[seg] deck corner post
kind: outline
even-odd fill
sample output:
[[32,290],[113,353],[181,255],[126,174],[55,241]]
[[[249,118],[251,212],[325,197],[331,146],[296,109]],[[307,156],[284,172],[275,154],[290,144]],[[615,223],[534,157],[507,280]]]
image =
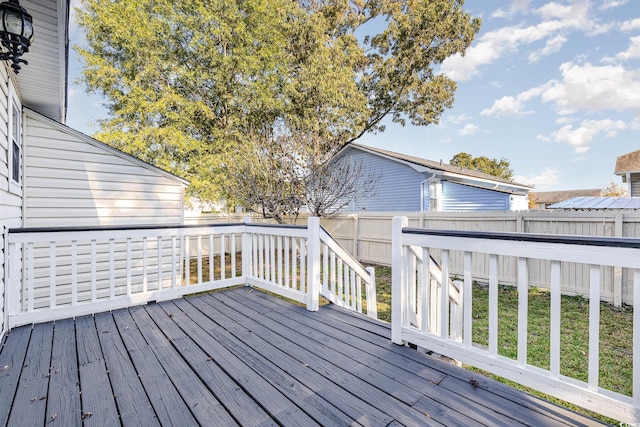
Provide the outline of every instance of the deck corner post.
[[378,318],[377,313],[377,293],[375,272],[375,268],[370,266],[371,267],[366,267],[366,270],[369,274],[369,282],[366,289],[367,309],[367,316],[376,319]]
[[251,237],[246,226],[252,222],[250,216],[244,216],[242,221],[245,225],[243,234],[242,235],[242,246],[241,250],[242,256],[241,260],[242,266],[242,276],[245,281],[245,286],[250,286],[248,280],[250,275],[251,267],[251,255],[252,251],[251,246]]
[[320,279],[320,257],[321,253],[320,236],[320,221],[318,217],[309,217],[307,223],[308,239],[307,237],[308,253],[308,264],[307,273],[308,277],[307,284],[307,310],[312,311],[319,311]]
[[403,345],[402,334],[402,321],[404,314],[402,310],[403,308],[404,295],[406,291],[403,285],[403,279],[406,273],[403,270],[403,262],[405,249],[402,242],[403,232],[403,228],[408,227],[408,218],[405,216],[397,216],[392,218],[392,280],[391,325],[391,334],[392,342],[399,345]]

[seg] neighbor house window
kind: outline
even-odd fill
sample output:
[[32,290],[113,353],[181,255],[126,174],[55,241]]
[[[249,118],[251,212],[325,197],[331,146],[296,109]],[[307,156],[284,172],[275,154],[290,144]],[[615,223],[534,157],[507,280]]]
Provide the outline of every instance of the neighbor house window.
[[432,178],[422,183],[422,207],[423,211],[428,212],[435,212],[439,211],[440,207],[441,189],[441,179]]

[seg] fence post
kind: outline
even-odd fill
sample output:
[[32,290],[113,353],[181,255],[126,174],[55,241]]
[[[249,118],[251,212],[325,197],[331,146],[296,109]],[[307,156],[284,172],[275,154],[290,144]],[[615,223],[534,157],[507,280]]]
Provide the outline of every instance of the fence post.
[[242,276],[244,277],[246,286],[249,286],[248,279],[250,275],[251,267],[251,256],[252,252],[251,247],[251,237],[246,224],[250,224],[252,222],[250,216],[246,216],[242,218],[245,225],[245,228],[242,237],[242,261]]
[[402,240],[402,229],[408,225],[408,218],[404,216],[402,217],[393,217],[392,222],[392,303],[391,315],[392,341],[396,344],[402,345],[403,343],[401,331],[402,327],[402,320],[404,316],[404,311],[406,303],[406,288],[404,285],[406,274],[403,267],[404,266],[405,250]]
[[308,217],[307,230],[308,234],[307,241],[308,252],[307,263],[307,310],[312,311],[319,311],[320,277],[320,257],[321,253],[320,236],[320,221],[318,217]]

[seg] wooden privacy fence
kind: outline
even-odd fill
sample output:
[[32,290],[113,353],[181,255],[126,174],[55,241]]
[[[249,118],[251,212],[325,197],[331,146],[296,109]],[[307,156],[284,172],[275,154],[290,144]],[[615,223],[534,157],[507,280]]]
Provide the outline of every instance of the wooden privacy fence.
[[[391,224],[393,216],[406,216],[410,227],[444,230],[458,230],[487,232],[516,232],[536,234],[575,235],[602,237],[640,237],[640,212],[632,211],[529,211],[525,212],[485,212],[481,213],[465,212],[364,213],[344,214],[330,218],[322,218],[321,223],[331,236],[362,263],[391,266]],[[600,298],[619,307],[622,303],[632,304],[632,276],[625,268],[611,267],[602,271]],[[588,296],[589,290],[585,287],[590,273],[588,268],[568,262],[562,271],[561,284],[562,294]],[[550,289],[551,263],[545,260],[531,260],[528,271],[530,285],[544,289]],[[498,279],[501,283],[513,285],[517,282],[515,258],[502,257],[498,265]],[[472,259],[472,270],[477,280],[487,281],[489,273],[484,255],[478,255]],[[229,222],[239,220],[239,215],[204,215],[185,219],[192,223],[211,221]],[[455,275],[463,275],[463,258],[454,253],[449,272]],[[297,221],[304,224],[307,217],[301,216]],[[433,257],[439,259],[439,252],[434,250]]]
[[[396,344],[410,343],[444,355],[621,421],[625,423],[640,423],[640,309],[633,312],[633,343],[631,368],[633,373],[632,397],[602,388],[598,378],[602,362],[600,356],[600,298],[601,282],[605,269],[613,267],[623,267],[628,269],[632,278],[633,300],[635,308],[640,306],[640,239],[597,237],[534,235],[522,233],[500,233],[409,228],[406,216],[393,219],[392,286],[392,339]],[[571,264],[581,264],[590,272],[586,283],[589,298],[588,323],[588,380],[582,381],[561,375],[561,323],[576,319],[561,319],[561,285],[564,269]],[[550,263],[550,298],[549,369],[531,365],[528,360],[529,324],[529,266],[531,260],[544,260]],[[517,322],[510,327],[517,328],[517,357],[511,358],[500,354],[506,344],[499,334],[499,261],[503,256],[516,259]],[[472,259],[482,253],[488,269],[488,346],[480,343],[473,333],[473,282],[476,278]],[[462,281],[451,283],[449,279],[454,252],[460,253],[463,260]],[[434,250],[440,254],[440,269],[433,269],[429,260]]]
[[119,227],[88,229],[69,228],[61,229],[18,229],[6,231],[6,315],[9,328],[25,324],[66,318],[179,297],[189,294],[239,285],[255,285],[305,304],[309,310],[317,310],[320,295],[344,307],[376,317],[375,278],[372,269],[365,269],[327,233],[321,228],[318,218],[308,218],[308,226],[282,226],[246,223],[153,227]]
[[[457,230],[487,232],[516,232],[521,233],[605,237],[623,237],[640,238],[640,212],[632,211],[530,211],[526,212],[496,212],[474,213],[469,212],[403,213],[362,213],[321,219],[322,224],[332,236],[362,262],[383,265],[391,265],[391,222],[394,215],[407,216],[410,227],[444,230]],[[623,303],[632,305],[632,275],[626,268],[608,267],[602,271],[601,289],[600,298],[619,307]],[[588,296],[589,290],[585,285],[590,274],[588,267],[568,262],[563,264],[561,283],[562,294]],[[545,260],[530,260],[528,268],[529,285],[550,290],[551,263]],[[497,267],[499,283],[514,285],[517,281],[516,260],[512,257],[502,257]],[[472,270],[476,280],[487,281],[489,276],[488,266],[485,256],[479,254],[472,259]],[[458,254],[452,254],[450,274],[462,276],[464,259]],[[439,260],[440,254],[434,250],[433,257]]]

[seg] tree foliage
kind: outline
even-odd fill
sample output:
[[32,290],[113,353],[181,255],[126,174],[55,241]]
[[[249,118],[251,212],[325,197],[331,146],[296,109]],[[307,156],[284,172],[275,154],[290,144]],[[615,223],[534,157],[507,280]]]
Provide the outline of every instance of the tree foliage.
[[602,190],[602,196],[607,197],[625,197],[629,194],[626,189],[617,183],[612,181],[609,185],[604,187]]
[[[361,0],[217,0],[206,2],[195,0],[113,0],[84,0],[76,15],[88,42],[77,49],[84,62],[83,80],[88,90],[103,95],[111,116],[101,122],[97,138],[124,151],[192,180],[189,193],[206,202],[234,197],[227,190],[230,156],[237,157],[260,146],[261,161],[274,167],[282,162],[277,144],[299,134],[321,157],[329,158],[343,146],[369,132],[384,131],[383,118],[402,124],[426,125],[437,122],[443,111],[454,103],[455,82],[433,69],[447,57],[466,52],[481,24],[463,10],[464,0],[379,0],[367,3]],[[239,158],[232,163],[240,166],[246,159]]]
[[457,153],[450,161],[450,165],[459,166],[464,168],[481,172],[506,180],[513,180],[513,171],[508,160],[504,158],[499,159],[491,159],[484,156],[474,157],[470,154],[465,152]]

